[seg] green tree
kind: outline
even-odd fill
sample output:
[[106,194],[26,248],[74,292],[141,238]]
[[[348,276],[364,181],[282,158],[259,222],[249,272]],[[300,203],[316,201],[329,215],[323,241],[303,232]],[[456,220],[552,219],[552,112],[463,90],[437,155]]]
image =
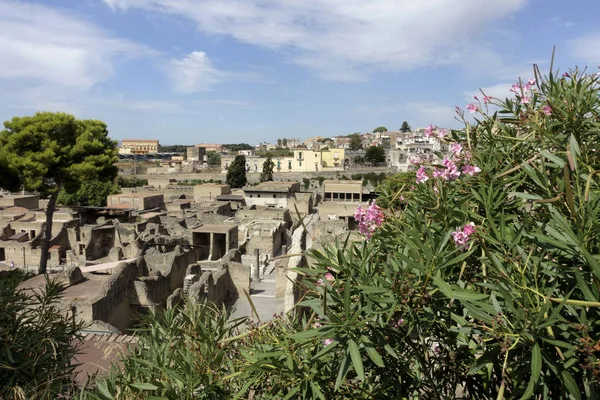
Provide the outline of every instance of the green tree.
[[238,144],[225,144],[224,143],[223,148],[227,149],[233,152],[236,152],[242,150],[254,150],[254,147],[246,143],[240,143]]
[[191,146],[181,145],[175,145],[161,146],[163,145],[159,146],[159,152],[164,153],[181,153],[185,155],[187,152],[187,148]]
[[49,198],[42,238],[39,273],[45,273],[48,259],[48,252],[52,229],[52,220],[59,192],[64,189],[66,193],[76,193],[84,181],[113,181],[117,175],[117,143],[109,138],[105,123],[95,120],[77,120],[74,116],[64,113],[40,112],[33,116],[17,117],[4,123],[5,129],[0,134],[0,159],[4,160],[6,170],[0,175],[9,174],[3,181],[10,180],[10,186],[14,187],[17,181],[25,190],[38,192],[43,197]]
[[349,145],[349,149],[354,151],[362,149],[363,147],[361,135],[359,133],[356,133],[349,135],[350,141]]
[[282,146],[285,148],[287,148],[287,139],[283,138],[285,139],[282,139]]
[[59,194],[57,201],[58,204],[70,206],[74,205],[81,206],[106,206],[107,198],[109,195],[116,194],[120,192],[119,186],[115,183],[111,182],[104,182],[96,180],[83,182],[77,192],[69,193],[62,189]]
[[282,146],[282,141],[281,139],[277,139],[277,144],[278,148],[281,148]]
[[237,155],[232,163],[229,167],[226,177],[226,182],[230,187],[235,188],[239,188],[243,187],[247,184],[246,171],[246,159],[244,155]]
[[61,308],[60,302],[62,286],[54,282],[47,281],[45,289],[38,292],[18,290],[17,285],[27,277],[19,270],[13,270],[0,278],[0,333],[0,383],[0,399],[43,399],[72,398],[76,391],[76,386],[74,381],[76,364],[72,362],[78,351],[73,343],[80,339],[79,331],[83,328],[83,324],[77,321],[71,313]]
[[404,133],[411,132],[412,129],[411,128],[407,121],[403,121],[402,126],[401,124],[400,132]]
[[353,160],[354,164],[361,165],[363,165],[365,161],[364,157],[360,156],[356,156]]
[[264,163],[263,164],[263,169],[261,173],[260,180],[262,182],[269,181],[273,181],[273,171],[275,164],[272,160],[271,156],[267,157]]
[[365,161],[374,165],[385,163],[386,159],[385,152],[384,148],[380,146],[370,146],[366,151],[364,156]]
[[221,155],[218,153],[214,151],[209,151],[207,154],[207,165],[213,167],[222,165],[221,164]]
[[386,127],[382,126],[378,127],[373,130],[373,133],[384,133],[388,131]]

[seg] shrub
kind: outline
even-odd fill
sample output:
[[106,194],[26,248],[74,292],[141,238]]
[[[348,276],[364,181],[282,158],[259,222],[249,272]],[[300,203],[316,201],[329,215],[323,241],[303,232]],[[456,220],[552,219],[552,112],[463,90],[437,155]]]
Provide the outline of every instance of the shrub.
[[308,190],[310,186],[310,179],[306,178],[302,178],[302,179],[304,190]]
[[[249,329],[241,335],[209,344],[193,357],[184,352],[155,374],[165,380],[175,364],[189,356],[203,366],[211,362],[204,354],[214,355],[228,371],[229,388],[240,398],[439,399],[469,398],[484,399],[574,399],[598,397],[600,372],[600,184],[598,143],[600,138],[600,76],[574,70],[562,76],[552,72],[543,78],[536,68],[536,79],[514,85],[515,98],[500,101],[485,95],[467,108],[475,117],[474,125],[459,111],[465,130],[430,132],[443,137],[453,152],[439,165],[420,165],[401,209],[397,209],[392,195],[406,193],[409,175],[385,182],[380,203],[388,202],[383,224],[378,206],[371,204],[368,210],[357,210],[365,240],[333,244],[311,251],[312,264],[298,270],[301,299],[294,320],[278,319]],[[189,374],[199,379],[215,378],[204,384],[207,391],[225,380],[216,366],[201,374]],[[158,387],[161,380],[142,377],[122,381],[136,390],[135,382],[145,382]],[[218,351],[227,343],[230,356],[224,360]],[[162,341],[148,347],[166,350]],[[143,370],[154,363],[131,364]]]
[[74,375],[75,365],[71,363],[78,350],[72,345],[81,336],[77,333],[84,325],[75,321],[71,313],[65,312],[58,307],[61,288],[58,284],[48,281],[43,291],[35,292],[18,291],[17,286],[25,277],[20,271],[10,271],[9,276],[3,276],[0,280],[0,357],[0,398],[54,399],[75,392]]

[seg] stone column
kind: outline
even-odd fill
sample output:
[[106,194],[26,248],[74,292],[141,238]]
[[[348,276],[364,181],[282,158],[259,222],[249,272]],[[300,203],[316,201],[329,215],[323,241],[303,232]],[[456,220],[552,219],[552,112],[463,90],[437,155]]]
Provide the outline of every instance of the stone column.
[[259,271],[260,267],[260,256],[259,249],[255,249],[256,265],[255,269],[254,270],[254,276],[253,278],[258,282],[260,279]]

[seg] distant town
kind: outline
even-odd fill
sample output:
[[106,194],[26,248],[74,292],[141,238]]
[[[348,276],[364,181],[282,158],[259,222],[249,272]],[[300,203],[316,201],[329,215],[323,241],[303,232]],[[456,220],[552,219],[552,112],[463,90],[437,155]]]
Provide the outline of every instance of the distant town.
[[441,159],[439,155],[447,152],[448,148],[438,136],[430,134],[428,127],[411,130],[409,126],[403,131],[390,132],[384,127],[378,127],[371,133],[357,133],[343,136],[325,137],[319,136],[301,140],[297,138],[281,138],[275,143],[261,143],[253,145],[245,143],[233,144],[202,143],[188,146],[179,145],[161,146],[158,140],[144,139],[125,139],[120,142],[119,157],[123,160],[149,161],[157,164],[142,170],[144,174],[154,175],[169,174],[191,174],[208,170],[215,172],[216,167],[222,173],[226,173],[236,155],[244,155],[246,159],[246,171],[250,173],[261,173],[266,157],[271,156],[275,166],[274,173],[311,173],[344,171],[350,169],[370,167],[386,167],[394,171],[408,171],[414,163],[419,161],[433,163]]

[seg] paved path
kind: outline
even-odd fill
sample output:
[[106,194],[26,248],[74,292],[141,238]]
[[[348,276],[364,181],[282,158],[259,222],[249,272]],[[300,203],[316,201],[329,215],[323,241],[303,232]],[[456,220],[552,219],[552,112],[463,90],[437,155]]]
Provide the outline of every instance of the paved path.
[[114,262],[106,263],[95,265],[88,266],[84,267],[80,267],[82,273],[86,273],[112,269],[118,266],[119,264],[124,263],[129,263],[136,260],[135,258],[131,259]]
[[[267,275],[262,276],[260,282],[252,281],[251,288],[250,298],[258,313],[258,317],[262,322],[271,320],[274,315],[281,313],[284,309],[284,298],[275,298],[275,274],[274,261],[267,266]],[[240,293],[240,296],[233,306],[235,309],[231,318],[248,317],[254,320],[258,320],[253,311],[249,301],[244,293]]]

